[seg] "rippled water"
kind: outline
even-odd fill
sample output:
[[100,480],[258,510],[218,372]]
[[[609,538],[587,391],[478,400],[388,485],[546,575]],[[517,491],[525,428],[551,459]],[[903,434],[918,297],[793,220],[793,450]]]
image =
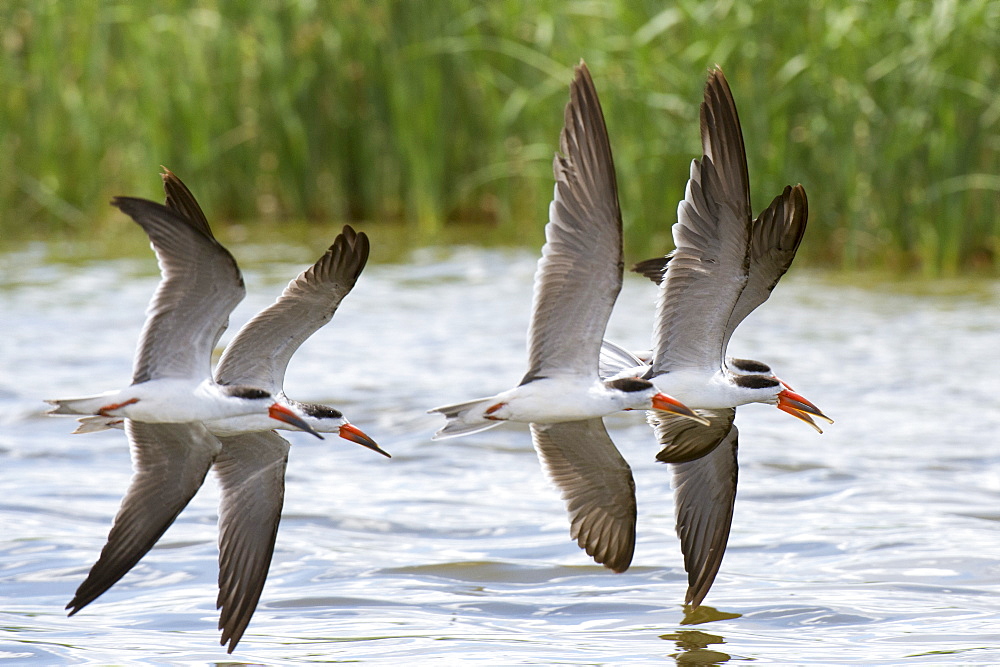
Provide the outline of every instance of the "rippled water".
[[[741,482],[729,549],[705,609],[686,619],[681,606],[686,580],[674,531],[669,477],[640,413],[609,418],[611,434],[634,469],[639,505],[638,543],[632,569],[618,576],[596,565],[570,541],[562,502],[542,474],[525,427],[508,425],[465,439],[430,442],[439,422],[426,408],[505,389],[518,381],[525,368],[524,342],[535,257],[532,252],[456,248],[420,250],[404,263],[370,266],[331,324],[311,339],[293,360],[285,387],[291,397],[334,403],[394,455],[390,461],[339,439],[293,434],[285,508],[271,571],[259,608],[232,660],[255,662],[360,661],[388,663],[432,661],[500,664],[760,661],[764,663],[1000,663],[1000,458],[997,342],[1000,337],[1000,283],[945,285],[921,290],[843,286],[823,276],[792,270],[769,301],[737,332],[732,352],[771,362],[781,376],[838,421],[822,436],[767,405],[740,409]],[[0,256],[0,662],[37,663],[227,662],[216,628],[216,491],[211,480],[151,553],[115,587],[72,619],[62,610],[100,551],[131,473],[127,447],[120,431],[71,437],[73,421],[44,417],[41,399],[100,391],[126,385],[143,311],[157,280],[152,257],[76,264],[48,263],[43,247]],[[260,262],[249,245],[233,249],[245,266],[249,295],[234,315],[229,337],[324,247],[267,252],[296,261]],[[648,347],[654,292],[648,281],[629,278],[610,328],[610,337],[629,346]]]

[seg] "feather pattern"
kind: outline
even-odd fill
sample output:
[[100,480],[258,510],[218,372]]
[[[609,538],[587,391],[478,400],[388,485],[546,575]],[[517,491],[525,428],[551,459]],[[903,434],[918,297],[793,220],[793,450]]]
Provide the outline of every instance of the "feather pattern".
[[167,168],[162,167],[163,171],[161,176],[166,197],[165,205],[187,219],[192,224],[206,235],[215,238],[207,218],[193,194],[183,182]]
[[153,424],[126,420],[125,428],[130,443],[134,474],[99,559],[66,608],[73,615],[101,595],[126,574],[146,554],[169,527],[201,486],[210,467],[221,447],[219,441],[199,422],[176,424]]
[[572,536],[584,550],[598,562],[617,572],[625,571],[630,565],[634,551],[636,515],[635,486],[630,468],[611,440],[601,418],[545,425],[531,424],[533,441],[540,460],[550,478],[562,492],[570,519]]
[[[161,378],[211,377],[211,352],[228,323],[229,315],[246,294],[242,276],[232,255],[212,237],[171,209],[152,201],[126,197],[117,197],[111,202],[136,221],[148,234],[162,273],[162,279],[148,307],[146,320],[139,341],[134,365],[133,384]],[[176,335],[179,330],[184,332],[183,336]]]
[[216,380],[223,384],[239,384],[252,383],[274,393],[281,392],[287,366],[291,358],[305,340],[330,321],[344,297],[351,291],[366,264],[370,249],[368,236],[345,225],[341,234],[317,262],[290,282],[276,302],[258,314],[242,328],[227,347],[216,369]]
[[221,644],[229,643],[229,653],[236,647],[254,613],[265,583],[274,548],[284,497],[285,473],[290,445],[286,440],[271,430],[221,438],[222,451],[215,461],[213,469],[219,481],[221,490],[219,517],[219,589],[217,607],[221,609],[219,627],[222,631]]
[[652,376],[683,368],[719,368],[724,362],[725,331],[739,297],[748,280],[751,215],[745,151],[735,104],[728,86],[720,71],[715,71],[709,79],[701,109],[702,136],[705,153],[701,160],[693,160],[684,199],[678,205],[678,222],[672,227],[675,249],[666,268],[657,307]]
[[622,283],[622,229],[613,161],[606,127],[594,84],[585,64],[577,67],[565,113],[565,124],[560,137],[561,154],[554,158],[553,168],[556,179],[554,198],[550,205],[545,244],[536,270],[532,321],[529,336],[529,369],[521,384],[556,374],[573,374],[596,378],[600,343]]
[[703,457],[682,463],[672,463],[677,534],[680,541],[689,583],[685,603],[699,606],[710,589],[720,568],[730,533],[736,493],[738,472],[737,453],[738,429],[733,425],[719,445]]

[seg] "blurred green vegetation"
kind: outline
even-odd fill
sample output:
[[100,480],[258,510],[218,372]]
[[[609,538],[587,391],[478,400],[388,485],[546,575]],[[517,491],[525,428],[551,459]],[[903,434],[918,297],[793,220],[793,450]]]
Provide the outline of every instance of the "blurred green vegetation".
[[799,262],[940,274],[1000,268],[1000,0],[926,0],[859,2],[580,0],[365,0],[246,2],[6,0],[0,7],[0,232],[7,238],[44,235],[80,237],[111,229],[110,195],[160,196],[157,167],[167,165],[189,183],[214,221],[295,219],[388,222],[418,242],[436,242],[447,225],[480,225],[480,237],[539,243],[552,187],[551,169],[573,64],[585,58],[601,94],[616,160],[630,258],[662,253],[671,247],[669,232],[692,158],[699,154],[698,108],[708,67],[721,64],[734,91],[746,135],[755,207],[761,210],[786,183],[803,182],[809,195],[811,219]]

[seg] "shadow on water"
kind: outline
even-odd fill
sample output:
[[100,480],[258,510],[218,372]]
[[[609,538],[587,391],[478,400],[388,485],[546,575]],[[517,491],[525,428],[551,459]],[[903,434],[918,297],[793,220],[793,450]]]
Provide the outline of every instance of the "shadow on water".
[[661,635],[660,638],[669,641],[674,641],[680,652],[669,655],[680,665],[715,665],[727,662],[732,658],[729,654],[707,648],[711,645],[724,644],[726,640],[721,636],[694,630],[685,630],[680,632]]
[[685,606],[685,615],[680,625],[696,625],[709,622],[739,618],[742,614],[731,612],[724,612],[710,606],[702,605],[696,608]]
[[[698,630],[683,630],[678,632],[660,635],[661,639],[675,642],[680,652],[669,655],[679,664],[686,665],[713,665],[725,663],[731,659],[730,655],[726,653],[707,648],[715,644],[726,644],[725,639],[720,635],[711,634]],[[709,622],[739,618],[741,614],[721,611],[709,606],[703,605],[693,609],[689,606],[685,606],[685,615],[680,625],[696,625]]]

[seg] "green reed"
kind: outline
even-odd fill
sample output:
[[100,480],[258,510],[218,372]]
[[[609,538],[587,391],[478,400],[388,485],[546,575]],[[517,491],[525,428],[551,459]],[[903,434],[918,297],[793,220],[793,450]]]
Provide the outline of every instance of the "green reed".
[[931,275],[1000,266],[1000,2],[993,0],[811,3],[618,0],[597,1],[423,0],[252,3],[236,2],[11,0],[0,5],[0,228],[5,237],[46,233],[84,234],[118,219],[106,203],[113,194],[159,196],[155,169],[165,164],[187,180],[215,220],[286,219],[400,221],[416,243],[438,240],[445,224],[480,224],[483,235],[539,242],[551,192],[551,168],[573,63],[586,58],[601,94],[614,151],[631,258],[670,249],[670,230],[691,159],[700,152],[697,120],[705,74],[714,63],[723,66],[736,96],[747,142],[754,204],[759,211],[787,183],[802,182],[809,194],[811,222],[801,253],[806,260],[852,268],[918,270]]

